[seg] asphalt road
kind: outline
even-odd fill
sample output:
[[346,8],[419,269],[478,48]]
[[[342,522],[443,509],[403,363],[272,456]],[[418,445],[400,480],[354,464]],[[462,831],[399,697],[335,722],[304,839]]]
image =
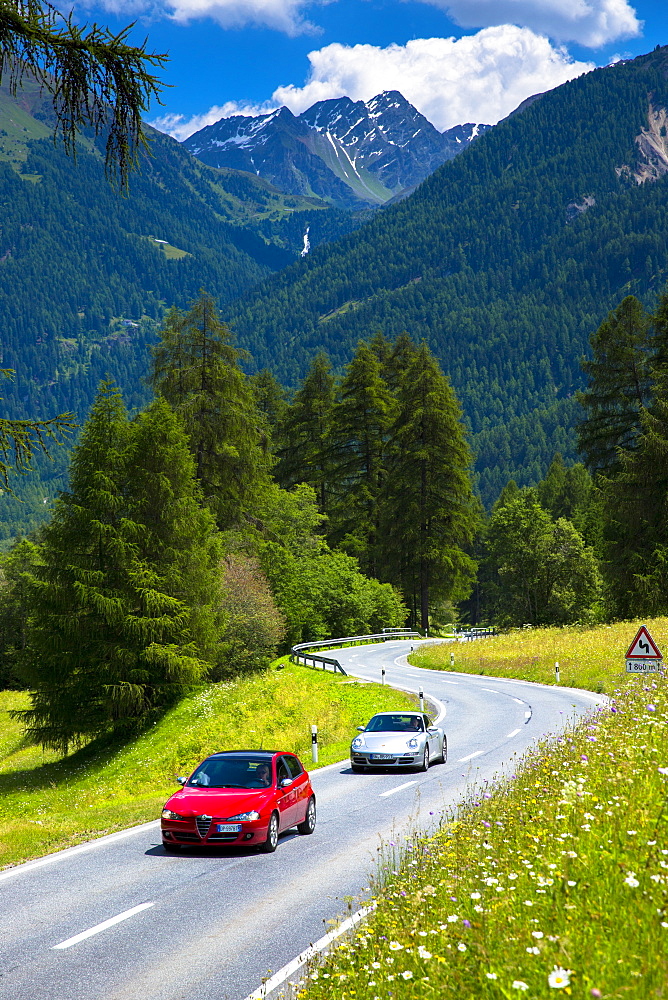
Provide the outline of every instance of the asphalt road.
[[348,649],[335,653],[348,673],[378,681],[384,665],[387,682],[417,692],[419,688],[444,706],[450,757],[445,765],[433,765],[426,774],[401,771],[355,775],[346,761],[312,773],[318,804],[318,826],[312,837],[285,834],[273,856],[221,849],[214,854],[193,852],[172,856],[163,852],[157,821],[0,873],[0,999],[17,1000],[244,1000],[271,972],[275,972],[329,930],[336,919],[359,907],[366,897],[382,841],[398,840],[415,828],[426,829],[464,796],[473,782],[489,781],[511,767],[534,740],[559,730],[600,701],[594,694],[513,681],[420,670],[404,664],[411,642],[395,641]]

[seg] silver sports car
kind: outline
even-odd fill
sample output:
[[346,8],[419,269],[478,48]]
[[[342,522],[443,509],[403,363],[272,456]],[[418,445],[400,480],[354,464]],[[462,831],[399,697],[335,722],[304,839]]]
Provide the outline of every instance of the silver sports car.
[[402,767],[411,766],[425,772],[432,761],[445,762],[447,758],[447,738],[442,728],[432,725],[425,712],[381,712],[373,716],[367,725],[357,727],[360,734],[352,740],[350,753],[351,767],[354,772],[360,772],[369,767]]

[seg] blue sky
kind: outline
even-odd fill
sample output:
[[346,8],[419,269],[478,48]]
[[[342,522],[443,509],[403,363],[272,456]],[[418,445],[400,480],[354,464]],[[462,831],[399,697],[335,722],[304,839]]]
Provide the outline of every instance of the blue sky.
[[441,130],[467,121],[494,123],[531,94],[551,88],[595,66],[647,52],[658,44],[668,44],[668,4],[663,0],[491,0],[87,0],[74,6],[75,16],[118,28],[136,19],[133,40],[148,38],[148,48],[169,53],[169,61],[160,75],[166,85],[162,107],[153,106],[148,118],[181,140],[196,129],[233,113],[256,113],[285,104],[298,114],[317,100],[344,95],[366,100],[383,90],[398,89]]

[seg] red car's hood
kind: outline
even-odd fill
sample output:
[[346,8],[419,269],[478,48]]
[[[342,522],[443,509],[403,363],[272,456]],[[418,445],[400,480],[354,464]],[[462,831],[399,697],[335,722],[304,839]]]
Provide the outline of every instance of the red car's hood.
[[273,789],[215,789],[187,787],[177,792],[166,801],[165,807],[183,816],[196,816],[205,814],[213,816],[226,817],[253,810],[260,811],[271,799],[275,793]]

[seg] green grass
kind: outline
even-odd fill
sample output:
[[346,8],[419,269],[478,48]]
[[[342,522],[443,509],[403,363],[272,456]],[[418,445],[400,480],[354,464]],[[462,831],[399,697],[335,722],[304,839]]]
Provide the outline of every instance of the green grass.
[[153,246],[162,251],[166,258],[172,260],[180,260],[187,256],[191,255],[190,253],[174,246],[165,241],[150,236],[146,237]]
[[157,817],[166,798],[175,790],[174,776],[188,773],[201,758],[216,750],[232,747],[259,747],[296,751],[310,770],[311,724],[319,725],[320,766],[346,758],[355,727],[378,710],[403,707],[412,702],[407,695],[388,688],[288,663],[284,668],[227,683],[208,686],[184,700],[135,741],[124,746],[92,744],[66,757],[25,744],[19,724],[8,713],[27,706],[29,696],[20,692],[0,692],[0,868],[14,864]]
[[[494,787],[473,788],[459,812],[446,817],[435,837],[416,838],[401,855],[387,855],[377,876],[377,910],[352,939],[327,957],[302,995],[306,1000],[402,1000],[410,998],[471,1000],[534,999],[562,996],[640,1000],[668,996],[668,686],[664,677],[626,677],[619,667],[638,623],[628,623],[591,630],[562,629],[525,631],[457,648],[457,669],[474,671],[476,657],[487,674],[521,676],[534,680],[554,680],[552,658],[567,658],[570,683],[609,690],[614,700],[559,738],[534,746],[515,776]],[[665,642],[667,621],[646,622],[659,646]],[[437,650],[422,649],[412,660],[420,665]]]
[[[625,654],[641,624],[646,624],[654,640],[668,660],[668,618],[622,622],[590,628],[572,626],[560,628],[524,628],[467,643],[447,643],[440,645],[423,645],[408,657],[412,664],[426,669],[449,670],[492,676],[512,677],[546,684],[555,684],[555,661],[560,663],[560,685],[608,693],[614,690],[625,677]],[[455,658],[454,667],[449,666],[451,653]]]

